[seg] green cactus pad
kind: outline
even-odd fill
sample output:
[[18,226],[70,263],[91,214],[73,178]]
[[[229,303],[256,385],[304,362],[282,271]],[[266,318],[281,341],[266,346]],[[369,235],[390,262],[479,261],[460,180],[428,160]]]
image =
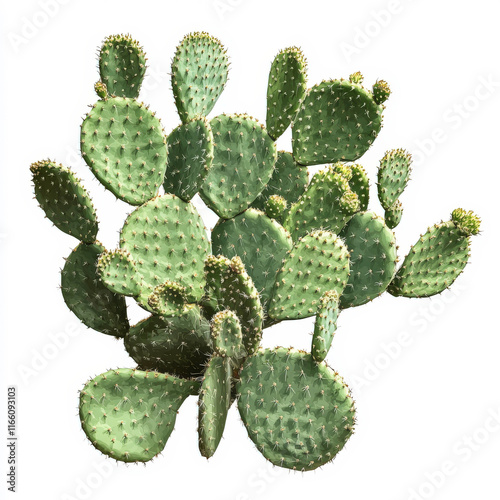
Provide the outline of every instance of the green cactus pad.
[[262,303],[265,308],[275,281],[277,272],[281,267],[283,258],[292,247],[293,243],[287,231],[278,223],[255,209],[249,209],[230,220],[220,219],[212,231],[212,245],[214,253],[223,255],[229,258],[236,256],[240,257],[247,271],[260,294]]
[[252,204],[252,207],[261,210],[265,210],[267,200],[274,195],[278,195],[284,198],[287,202],[289,206],[296,202],[305,191],[309,181],[309,176],[307,167],[296,164],[291,153],[280,151],[278,154],[273,173],[270,180],[262,191]]
[[407,185],[410,178],[412,160],[411,155],[404,150],[400,149],[396,149],[387,152],[380,162],[378,170],[378,184],[377,182],[379,200],[384,210],[391,210],[397,200]]
[[316,313],[317,306],[323,293],[330,290],[335,290],[340,295],[346,286],[349,275],[349,256],[348,251],[341,239],[331,232],[323,231],[316,231],[301,238],[294,246],[283,262],[282,267],[277,276],[275,285],[272,291],[268,314],[273,320],[295,319],[309,317]]
[[144,51],[137,41],[131,38],[130,35],[112,35],[105,39],[100,50],[99,57],[99,67],[101,80],[106,86],[109,94],[118,97],[137,98],[146,70],[146,59]]
[[129,253],[121,249],[111,251],[104,251],[99,258],[97,266],[101,280],[106,287],[110,290],[117,293],[128,296],[138,296],[141,292],[143,285],[142,278],[138,275],[136,265]]
[[287,201],[281,196],[275,195],[271,195],[266,202],[264,211],[267,216],[268,217],[275,220],[281,225],[285,216],[288,205]]
[[196,302],[202,297],[204,289],[204,262],[210,251],[210,244],[207,237],[202,219],[192,204],[183,201],[174,195],[168,194],[154,198],[132,212],[126,220],[121,232],[120,247],[130,253],[145,284],[151,291],[168,280],[175,281],[186,288],[188,302]]
[[173,281],[167,280],[166,282],[154,288],[153,292],[148,296],[148,303],[154,312],[162,316],[167,317],[182,315],[187,305],[186,288]]
[[331,461],[343,447],[352,434],[355,423],[355,414],[354,403],[347,386],[341,377],[324,363],[316,363],[310,354],[291,349],[278,348],[262,350],[245,361],[237,388],[239,396],[238,408],[250,438],[264,457],[277,466],[302,471],[315,469]]
[[199,403],[199,448],[201,453],[204,457],[209,458],[214,454],[219,444],[222,437],[231,400],[231,379],[232,371],[229,357],[213,356],[208,363],[202,383],[200,392]]
[[369,201],[369,180],[367,174],[365,170],[360,164],[349,165],[351,173],[350,179],[348,180],[350,188],[358,197],[360,203],[359,208],[360,211],[366,211],[368,207]]
[[372,92],[374,100],[377,104],[381,105],[390,97],[391,91],[389,85],[383,80],[378,80],[373,86]]
[[100,243],[90,244],[80,243],[69,255],[61,272],[61,289],[64,300],[68,307],[86,326],[99,332],[118,337],[123,337],[129,329],[125,299],[123,295],[112,292],[101,281],[97,267],[98,258],[105,249]]
[[[323,229],[338,234],[353,214],[359,211],[360,203],[357,195],[351,190],[349,182],[339,170],[338,166],[331,165],[315,174],[306,190],[296,203],[292,206],[284,222],[284,226],[290,233],[294,241],[314,230]],[[349,167],[342,165],[342,169],[350,173]]]
[[86,243],[94,243],[98,230],[98,224],[94,207],[88,194],[78,178],[76,178],[72,171],[49,160],[44,160],[32,164],[30,168],[33,178],[35,197],[49,220],[64,233],[71,235]]
[[242,335],[241,326],[238,318],[235,313],[229,310],[219,312],[212,318],[211,329],[211,334],[216,355],[224,357],[226,356],[236,360],[244,356],[244,351],[242,344]]
[[390,229],[394,229],[401,221],[403,213],[403,207],[400,200],[396,200],[393,205],[389,208],[385,210],[384,218],[385,217],[386,224]]
[[339,295],[336,291],[332,290],[324,293],[320,300],[316,316],[312,342],[311,353],[314,359],[318,362],[323,361],[328,353],[337,327],[337,322],[339,311]]
[[94,88],[94,89],[96,93],[101,99],[106,99],[108,96],[107,85],[100,81],[99,81],[95,83]]
[[190,306],[184,314],[169,318],[163,318],[157,315],[153,315],[137,324],[131,327],[124,340],[125,347],[128,353],[143,370],[154,370],[175,375],[184,378],[200,377],[204,371],[208,360],[213,351],[210,335],[210,324],[201,314],[199,306]]
[[81,154],[99,181],[117,197],[133,205],[140,205],[156,195],[164,179],[167,154],[166,141],[160,121],[145,105],[132,99],[118,97],[98,101],[87,115],[81,126]]
[[243,340],[243,346],[247,354],[254,353],[260,342],[262,334],[263,311],[259,295],[251,278],[247,273],[240,257],[236,256],[230,260],[223,256],[208,256],[205,266],[206,288],[207,296],[211,297],[214,302],[215,312],[228,309],[236,313],[241,325]]
[[160,453],[163,449],[174,428],[177,412],[184,401],[189,395],[195,394],[199,386],[198,382],[180,379],[171,375],[128,369],[115,369],[102,374],[87,382],[80,394],[79,413],[83,430],[94,446],[103,453],[117,460],[128,462],[147,462]]
[[291,123],[299,107],[300,102],[303,98],[307,89],[307,62],[303,55],[302,51],[296,47],[290,47],[279,52],[276,56],[272,63],[269,76],[267,94],[267,110],[266,125],[270,136],[276,139],[281,136]]
[[172,62],[171,75],[171,82],[176,106],[181,120],[185,122],[198,115],[205,116],[211,111],[226,85],[229,64],[226,52],[220,41],[204,32],[187,34],[178,47]]
[[449,287],[461,273],[469,260],[470,238],[468,233],[464,233],[460,226],[460,221],[457,225],[453,220],[435,225],[427,230],[412,248],[388,288],[388,292],[395,296],[412,297],[428,297],[439,293]]
[[266,132],[265,128],[254,119],[246,115],[221,115],[216,117],[210,122],[215,143],[213,164],[200,190],[200,194],[204,202],[222,218],[231,218],[248,208],[264,188],[272,175],[277,156],[276,145]]
[[172,131],[167,140],[168,156],[164,184],[165,192],[175,194],[185,201],[189,201],[196,195],[204,181],[213,162],[213,135],[209,122],[205,117],[191,119],[186,123],[180,125]]
[[376,138],[382,126],[382,120],[383,106],[376,103],[371,93],[364,89],[361,85],[342,80],[329,80],[310,88],[301,104],[292,126],[293,155],[297,162],[304,165],[312,165],[345,161],[354,161],[362,156],[368,149]]
[[339,235],[345,243],[350,254],[350,273],[348,282],[340,299],[341,308],[353,307],[369,302],[384,292],[391,281],[395,271],[397,260],[397,248],[394,234],[386,225],[384,219],[371,212],[362,212],[353,216],[352,218]]

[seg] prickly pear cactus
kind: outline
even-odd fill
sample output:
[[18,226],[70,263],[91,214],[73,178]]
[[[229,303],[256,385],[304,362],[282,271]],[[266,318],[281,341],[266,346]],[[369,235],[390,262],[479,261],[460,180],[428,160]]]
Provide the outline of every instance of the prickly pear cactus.
[[[456,280],[468,261],[472,236],[479,233],[480,220],[472,211],[454,209],[450,220],[431,226],[410,250],[399,267],[395,229],[403,217],[400,197],[409,182],[411,155],[402,149],[389,150],[380,162],[376,184],[383,217],[369,209],[370,187],[367,171],[357,161],[374,142],[382,126],[383,114],[391,90],[383,79],[366,89],[359,71],[344,79],[326,80],[308,87],[306,58],[296,46],[281,50],[272,62],[268,81],[266,126],[247,114],[233,113],[209,116],[228,81],[229,58],[221,42],[206,33],[190,33],[179,43],[172,61],[172,88],[180,122],[167,136],[156,113],[137,100],[146,70],[146,55],[140,44],[127,34],[107,37],[99,51],[99,79],[94,88],[98,98],[81,125],[81,155],[110,196],[132,205],[113,248],[106,249],[97,239],[99,227],[90,195],[72,170],[47,159],[31,164],[35,197],[49,220],[63,232],[79,240],[61,270],[61,291],[67,306],[87,327],[119,339],[137,366],[109,370],[89,380],[80,392],[79,415],[83,431],[97,450],[121,462],[147,462],[162,452],[173,429],[180,405],[190,396],[198,397],[199,451],[209,459],[220,445],[231,405],[236,400],[241,420],[257,448],[273,465],[308,472],[333,460],[353,434],[356,418],[353,396],[344,380],[326,361],[344,310],[371,302],[386,291],[396,297],[427,297],[443,291]],[[260,346],[264,330],[283,321],[314,317],[311,353],[283,347],[264,349]],[[197,194],[220,218],[209,233],[196,208]],[[291,151],[277,151],[275,140],[292,125]],[[125,299],[143,310],[145,319],[130,326]],[[325,164],[310,178],[307,166]]]

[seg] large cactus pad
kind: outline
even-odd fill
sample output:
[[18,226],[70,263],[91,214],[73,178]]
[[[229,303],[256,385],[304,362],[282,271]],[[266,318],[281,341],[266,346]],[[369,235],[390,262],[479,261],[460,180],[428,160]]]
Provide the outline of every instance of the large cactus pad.
[[160,121],[145,105],[132,99],[118,97],[98,101],[87,115],[81,127],[81,151],[83,157],[99,181],[117,197],[133,205],[140,205],[156,195],[164,179],[167,154],[166,141]]
[[297,162],[306,165],[311,165],[341,161],[354,161],[362,156],[372,144],[381,129],[383,106],[375,101],[372,93],[366,90],[359,84],[341,80],[329,80],[316,85],[309,89],[301,104],[292,126],[293,134],[293,153]]
[[129,369],[115,369],[102,374],[89,381],[81,391],[79,412],[83,430],[93,445],[103,453],[117,460],[128,462],[147,462],[162,451],[174,427],[178,409],[189,395],[195,394],[199,386],[198,382],[190,381],[163,374]]
[[205,259],[210,251],[210,246],[201,217],[192,204],[183,201],[174,195],[164,195],[155,198],[133,211],[126,220],[121,232],[120,247],[130,253],[136,264],[137,270],[151,290],[169,280],[174,281],[184,286],[190,303],[198,301],[203,294],[204,278],[203,272]]
[[323,363],[316,363],[310,354],[290,349],[279,348],[264,350],[247,359],[242,369],[237,389],[239,395],[238,408],[250,438],[264,457],[275,465],[296,470],[313,470],[332,460],[343,447],[353,432],[355,421],[355,409],[349,390],[340,376]]
[[215,143],[213,164],[200,191],[200,195],[207,205],[221,217],[230,218],[245,210],[256,198],[263,189],[271,177],[277,157],[276,145],[267,133],[264,127],[252,118],[246,115],[221,115],[216,117],[210,122]]

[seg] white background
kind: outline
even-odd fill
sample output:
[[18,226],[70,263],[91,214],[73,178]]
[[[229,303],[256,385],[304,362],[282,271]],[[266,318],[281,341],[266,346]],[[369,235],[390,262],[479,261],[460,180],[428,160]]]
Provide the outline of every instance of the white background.
[[[500,342],[498,323],[498,261],[499,117],[500,86],[498,14],[490,1],[383,0],[374,2],[215,0],[180,2],[153,1],[33,0],[3,4],[1,19],[2,68],[1,201],[3,387],[17,384],[19,396],[19,469],[17,498],[90,499],[124,498],[301,499],[317,496],[344,499],[498,499],[500,454]],[[91,446],[81,430],[77,414],[78,392],[87,379],[111,368],[135,366],[119,341],[83,328],[64,304],[59,289],[59,270],[77,241],[53,228],[33,199],[29,163],[48,157],[74,168],[92,194],[100,220],[100,240],[109,248],[117,247],[119,226],[131,209],[99,185],[78,155],[80,123],[88,106],[97,100],[92,87],[97,78],[96,49],[107,34],[130,33],[143,44],[149,59],[149,76],[140,97],[157,111],[167,132],[178,124],[168,74],[175,46],[187,32],[206,30],[226,44],[232,62],[229,83],[214,112],[246,112],[264,121],[267,78],[271,60],[280,49],[292,45],[301,46],[308,59],[311,84],[361,71],[368,87],[379,77],[388,81],[394,93],[387,103],[384,127],[372,149],[360,160],[374,180],[377,163],[387,149],[406,147],[416,158],[411,182],[402,198],[406,211],[397,232],[401,258],[428,226],[448,217],[453,208],[474,209],[483,219],[482,234],[473,239],[470,264],[451,290],[433,299],[380,298],[368,305],[343,312],[328,361],[352,387],[357,406],[358,424],[356,433],[334,462],[314,472],[296,473],[269,466],[250,441],[234,407],[230,410],[225,436],[215,456],[209,462],[197,453],[196,398],[190,398],[181,408],[176,427],[162,455],[147,465],[129,466],[108,460]],[[265,333],[264,346],[289,345],[309,349],[312,320],[279,325]],[[371,208],[381,213],[373,183]],[[209,229],[217,219],[200,209]],[[290,149],[288,132],[279,142],[280,149]],[[144,315],[138,308],[128,308],[134,321]],[[0,435],[6,434],[3,414]],[[6,472],[6,457],[0,466]]]

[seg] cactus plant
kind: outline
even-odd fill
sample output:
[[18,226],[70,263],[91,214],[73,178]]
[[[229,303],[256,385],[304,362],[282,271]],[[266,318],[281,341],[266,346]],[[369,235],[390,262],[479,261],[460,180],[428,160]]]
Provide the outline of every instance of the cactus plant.
[[[99,228],[95,209],[85,188],[71,170],[47,159],[31,164],[36,198],[50,222],[80,242],[67,259],[61,274],[61,289],[66,304],[87,327],[121,339],[137,367],[112,369],[88,381],[80,392],[79,411],[82,429],[96,449],[121,462],[147,462],[162,451],[174,427],[177,411],[187,397],[199,397],[199,450],[207,459],[215,453],[222,439],[229,408],[235,401],[250,438],[265,458],[277,466],[303,471],[313,470],[332,460],[351,437],[356,420],[354,402],[346,382],[325,362],[344,309],[371,302],[385,291],[396,297],[429,297],[452,285],[468,261],[471,237],[479,232],[480,219],[470,211],[455,209],[449,221],[433,225],[414,245],[399,268],[395,232],[403,214],[400,196],[409,181],[411,156],[401,149],[389,150],[379,164],[377,186],[384,217],[368,209],[370,187],[367,173],[361,164],[354,164],[378,137],[390,88],[384,80],[378,80],[370,91],[362,86],[362,73],[353,73],[348,79],[328,80],[307,88],[306,60],[298,47],[285,48],[273,60],[268,81],[266,127],[247,114],[222,114],[208,118],[227,82],[229,61],[222,43],[206,33],[190,33],[179,44],[172,62],[172,90],[181,123],[167,136],[154,112],[137,100],[146,69],[146,53],[128,34],[106,37],[99,52],[100,79],[94,86],[99,98],[81,124],[81,155],[109,194],[133,206],[120,232],[117,249],[107,249],[96,240]],[[311,353],[280,347],[264,350],[260,345],[264,329],[281,322],[314,316]],[[220,218],[209,235],[191,199],[198,195]],[[149,316],[138,324],[130,326],[124,297],[132,297]],[[292,152],[277,151],[275,140],[292,125]],[[327,164],[309,180],[308,165]]]

